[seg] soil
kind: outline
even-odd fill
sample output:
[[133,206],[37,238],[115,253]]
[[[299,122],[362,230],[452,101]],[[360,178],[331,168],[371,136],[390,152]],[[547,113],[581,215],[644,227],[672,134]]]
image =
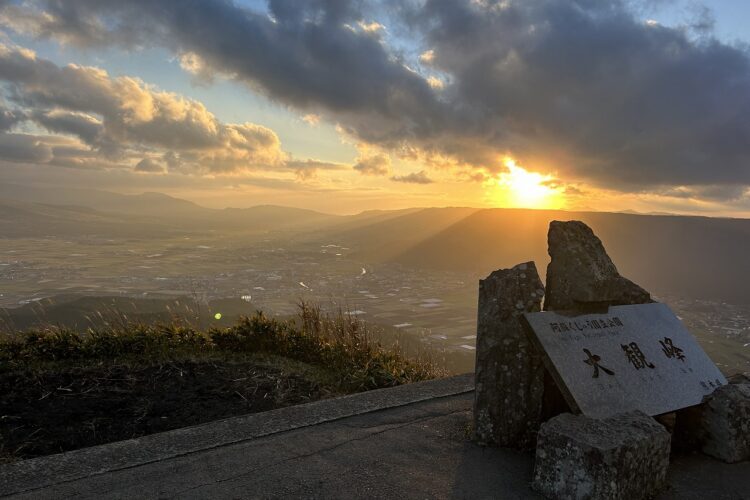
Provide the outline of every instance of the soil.
[[330,394],[325,388],[299,374],[290,374],[281,369],[252,362],[181,361],[153,366],[100,366],[39,371],[14,371],[0,374],[0,463],[67,451],[203,423],[227,417],[263,411],[320,399]]

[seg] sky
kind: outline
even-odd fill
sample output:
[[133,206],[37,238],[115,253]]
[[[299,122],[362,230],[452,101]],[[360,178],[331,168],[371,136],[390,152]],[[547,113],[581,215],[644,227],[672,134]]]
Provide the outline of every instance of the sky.
[[523,207],[577,210],[663,212],[750,218],[750,1],[636,0],[235,0],[0,0],[0,182],[51,187],[85,187],[127,193],[158,191],[213,207],[273,204],[310,208],[332,213],[425,206]]

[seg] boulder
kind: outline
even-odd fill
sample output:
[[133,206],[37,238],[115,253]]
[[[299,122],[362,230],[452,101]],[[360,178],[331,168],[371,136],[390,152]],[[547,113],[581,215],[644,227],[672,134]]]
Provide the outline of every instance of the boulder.
[[595,419],[566,413],[553,418],[542,425],[538,434],[532,487],[547,498],[562,499],[639,499],[653,497],[664,485],[669,462],[670,446],[670,434],[660,425],[641,411],[616,415],[606,419]]
[[653,302],[649,293],[638,285],[620,275],[617,269],[605,250],[601,241],[585,223],[578,221],[552,221],[549,226],[548,239],[548,250],[551,260],[547,270],[544,310],[561,311],[592,312],[613,305],[641,304]]
[[728,463],[750,460],[750,383],[738,382],[719,387],[699,405],[679,411],[675,436],[679,445],[675,448],[681,451],[697,449],[708,455]]
[[541,358],[523,328],[520,318],[524,312],[540,312],[544,288],[533,262],[528,262],[509,269],[497,270],[479,283],[479,298],[476,352],[474,419],[474,439],[481,444],[521,448],[533,448],[541,417],[544,371]]

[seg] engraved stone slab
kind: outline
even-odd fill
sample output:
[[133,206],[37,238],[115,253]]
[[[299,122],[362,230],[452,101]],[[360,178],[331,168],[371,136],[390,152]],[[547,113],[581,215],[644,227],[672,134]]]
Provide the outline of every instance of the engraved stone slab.
[[606,313],[569,316],[551,312],[529,313],[524,314],[526,326],[544,354],[543,360],[572,409],[592,418],[604,418],[620,413],[638,410],[652,416],[699,404],[705,396],[727,383],[726,379],[666,304],[659,303],[637,305],[612,306]]

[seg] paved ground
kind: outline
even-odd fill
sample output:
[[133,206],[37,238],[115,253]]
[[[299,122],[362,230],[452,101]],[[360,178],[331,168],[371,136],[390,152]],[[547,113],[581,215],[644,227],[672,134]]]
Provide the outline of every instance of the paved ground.
[[[184,452],[177,443],[164,448],[165,440],[184,439],[190,435],[200,442],[200,434],[211,431],[211,425],[197,427],[187,433],[153,438],[161,443],[157,455],[145,455],[108,465],[107,453],[124,453],[121,448],[98,447],[101,470],[87,469],[85,463],[95,457],[90,452],[82,453],[66,467],[49,474],[50,458],[42,459],[35,464],[0,468],[0,494],[24,491],[13,498],[336,498],[537,498],[529,488],[533,459],[531,454],[474,446],[467,438],[473,394],[466,387],[468,379],[461,379],[449,388],[431,384],[432,398],[399,405],[399,398],[391,399],[391,408],[374,411],[357,409],[362,401],[374,396],[358,395],[346,401],[354,415],[297,427],[287,417],[287,430],[258,431],[258,421],[231,419],[222,422],[224,431],[241,424],[245,430],[226,444]],[[670,470],[670,487],[659,498],[672,499],[750,499],[750,464],[727,465],[698,455],[675,457]],[[403,401],[417,400],[415,388],[398,393]],[[316,407],[321,415],[337,405],[332,400]],[[247,439],[240,435],[250,429],[258,436]],[[391,397],[393,393],[384,390],[380,395]],[[40,475],[37,483],[29,472]],[[138,449],[145,447],[139,440]]]

